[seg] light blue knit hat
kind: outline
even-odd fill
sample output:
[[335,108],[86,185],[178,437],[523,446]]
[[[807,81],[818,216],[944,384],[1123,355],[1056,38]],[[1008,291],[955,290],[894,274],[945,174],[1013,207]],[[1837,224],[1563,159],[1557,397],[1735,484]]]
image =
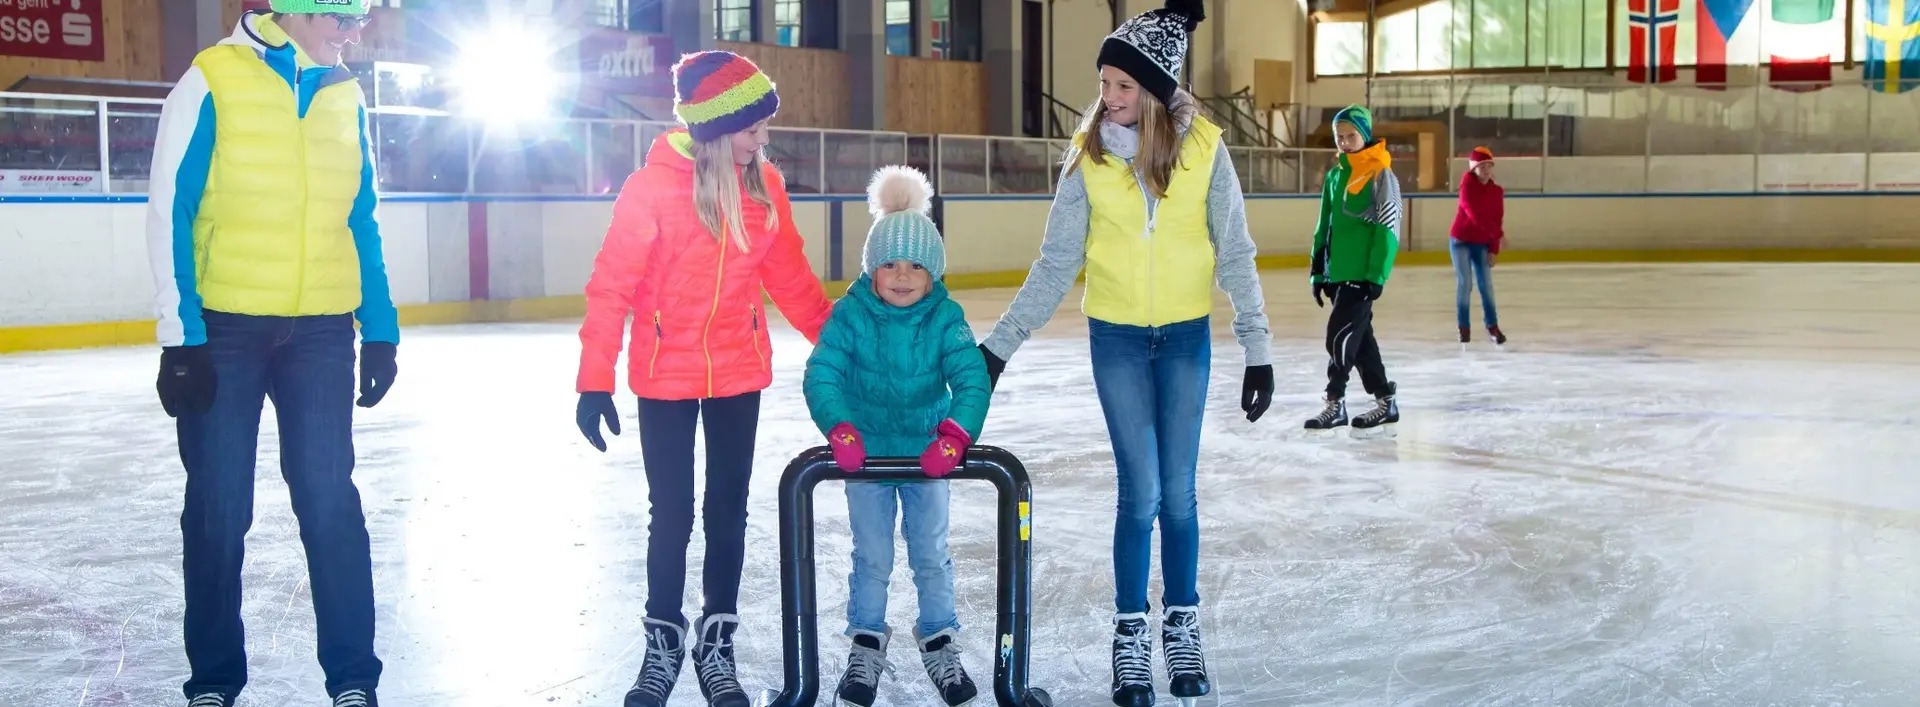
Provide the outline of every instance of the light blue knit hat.
[[903,166],[889,166],[877,170],[868,187],[869,210],[875,219],[863,249],[863,271],[870,275],[884,263],[903,260],[922,265],[936,281],[944,275],[946,258],[942,236],[929,216],[932,187],[925,175],[914,168]]

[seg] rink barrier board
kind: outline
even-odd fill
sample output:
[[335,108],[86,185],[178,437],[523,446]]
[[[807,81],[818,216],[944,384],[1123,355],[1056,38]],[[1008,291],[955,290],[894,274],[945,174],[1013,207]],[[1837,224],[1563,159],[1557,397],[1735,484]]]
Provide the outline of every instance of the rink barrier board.
[[[613,196],[400,194],[384,197],[384,203],[419,205],[387,212],[388,259],[402,324],[411,326],[578,318],[584,311],[583,290]],[[13,277],[0,277],[14,292],[0,291],[0,317],[17,317],[16,324],[0,326],[0,353],[151,344],[150,280],[141,225],[145,195],[4,195],[0,204],[119,204],[107,210],[51,214],[45,206],[6,215],[20,219],[16,243],[46,237],[42,252],[17,259]],[[1576,212],[1563,218],[1572,237],[1564,250],[1528,247],[1559,235],[1528,226],[1530,236],[1513,238],[1503,263],[1920,262],[1920,239],[1890,225],[1906,219],[1907,201],[1871,199],[1817,203],[1805,210],[1775,202],[1755,208],[1763,224],[1738,237],[1756,240],[1755,248],[1700,247],[1730,229],[1703,229],[1697,205],[1621,216],[1624,225],[1594,224],[1578,215],[1579,201],[1554,205],[1550,213]],[[1018,287],[1037,250],[1038,231],[965,225],[987,218],[1045,221],[1048,195],[966,195],[943,198],[951,269],[946,281],[950,289]],[[795,195],[795,214],[807,251],[830,296],[840,295],[859,268],[858,238],[872,222],[860,196]],[[1306,269],[1310,235],[1297,222],[1310,222],[1316,195],[1249,195],[1250,224],[1264,270]],[[1451,194],[1410,194],[1399,265],[1448,265],[1445,234],[1453,212]],[[1606,195],[1514,194],[1510,217],[1534,199],[1829,197],[1850,195],[1833,192]],[[1796,224],[1834,220],[1856,212],[1860,227],[1840,238]],[[1807,228],[1813,240],[1881,247],[1781,247]],[[1910,200],[1920,192],[1863,192],[1851,196],[1903,196]],[[1648,219],[1683,223],[1676,230],[1647,225]],[[1014,232],[1019,243],[976,234]],[[1602,215],[1619,210],[1597,203],[1585,210]],[[1619,240],[1624,248],[1581,248]],[[85,260],[60,262],[70,252]],[[488,204],[535,204],[530,208]]]

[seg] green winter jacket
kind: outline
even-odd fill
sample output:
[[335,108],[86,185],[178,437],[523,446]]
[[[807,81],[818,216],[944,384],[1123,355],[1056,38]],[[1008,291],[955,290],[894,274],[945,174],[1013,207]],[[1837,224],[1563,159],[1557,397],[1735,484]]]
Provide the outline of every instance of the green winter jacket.
[[[1325,178],[1313,243],[1311,277],[1313,283],[1332,283],[1364,281],[1385,285],[1396,257],[1401,226],[1401,196],[1397,179],[1389,168],[1383,168],[1356,195],[1347,192],[1351,168],[1348,154],[1341,154]],[[1385,142],[1377,140],[1361,152],[1379,151],[1384,158]]]
[[943,284],[935,282],[926,296],[911,307],[893,307],[873,292],[870,277],[863,275],[850,286],[845,297],[836,302],[807,363],[803,388],[813,421],[823,434],[841,422],[851,423],[861,434],[869,457],[917,457],[933,442],[935,429],[942,420],[951,418],[972,437],[979,438],[989,404],[990,392],[987,370],[961,306],[950,299]]

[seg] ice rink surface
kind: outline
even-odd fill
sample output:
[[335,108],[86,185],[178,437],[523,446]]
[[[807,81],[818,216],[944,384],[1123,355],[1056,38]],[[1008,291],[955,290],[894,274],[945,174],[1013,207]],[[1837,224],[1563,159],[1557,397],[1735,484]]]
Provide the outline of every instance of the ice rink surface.
[[[1403,418],[1396,440],[1310,439],[1300,429],[1324,386],[1323,321],[1300,272],[1267,274],[1279,388],[1269,417],[1250,425],[1237,410],[1242,361],[1223,306],[1215,313],[1214,369],[1199,476],[1203,621],[1216,688],[1207,705],[1918,705],[1920,690],[1920,266],[1824,265],[1503,266],[1495,271],[1508,347],[1495,351],[1475,315],[1475,343],[1455,344],[1450,270],[1407,267],[1397,271],[1376,318],[1390,375],[1399,383]],[[373,538],[383,702],[393,706],[616,705],[640,665],[646,495],[629,396],[618,397],[627,430],[604,455],[582,442],[573,424],[576,322],[412,328],[405,333],[398,384],[379,409],[357,412],[358,478]],[[172,429],[153,396],[156,351],[137,348],[0,356],[0,704],[19,707],[181,704],[179,521],[183,484]],[[982,440],[1019,454],[1035,477],[1033,683],[1071,707],[1107,704],[1113,464],[1091,380],[1076,292],[1042,335],[1019,352],[1004,375]],[[241,705],[322,705],[307,576],[268,414],[263,418],[258,496],[245,576],[252,679]],[[820,442],[799,393],[806,342],[785,327],[776,332],[776,381],[763,406],[740,636],[743,680],[754,693],[779,681],[776,477],[793,455]],[[985,692],[991,677],[993,491],[984,484],[955,484],[952,533],[968,667]],[[843,495],[829,483],[818,494],[823,693],[842,669],[848,542]],[[907,639],[900,639],[881,704],[937,705]],[[1013,291],[957,292],[983,335]],[[904,554],[894,577],[891,619],[902,634],[915,614]],[[689,667],[673,704],[700,703]],[[1356,380],[1349,405],[1365,406]]]

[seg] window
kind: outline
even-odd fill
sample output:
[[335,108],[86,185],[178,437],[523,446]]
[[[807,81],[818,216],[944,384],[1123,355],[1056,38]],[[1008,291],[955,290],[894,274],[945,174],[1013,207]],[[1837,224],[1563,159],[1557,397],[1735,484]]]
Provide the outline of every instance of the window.
[[802,24],[803,4],[802,0],[774,0],[774,19],[775,43],[784,46],[797,47],[802,45]]
[[626,0],[595,0],[593,8],[589,13],[588,22],[595,25],[620,29],[627,29],[628,19],[629,14]]
[[914,0],[885,0],[886,48],[887,54],[897,56],[917,56],[914,20]]
[[[1376,19],[1373,52],[1375,74],[1446,71],[1450,69],[1559,68],[1606,68],[1606,0],[1435,0],[1414,8]],[[1317,22],[1315,33],[1315,69],[1318,76],[1358,75],[1366,72],[1366,21]]]
[[743,42],[757,41],[754,35],[753,9],[754,0],[715,0],[715,20],[716,38],[722,41]]
[[952,35],[952,0],[931,0],[930,42],[931,46],[930,58],[941,59],[950,58]]

